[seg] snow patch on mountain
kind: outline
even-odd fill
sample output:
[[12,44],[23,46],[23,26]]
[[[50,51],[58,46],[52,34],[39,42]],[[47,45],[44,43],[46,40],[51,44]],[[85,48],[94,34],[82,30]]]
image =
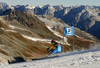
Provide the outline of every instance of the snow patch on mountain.
[[22,36],[33,41],[43,41],[49,43],[52,41],[48,39],[43,39],[37,38],[33,37],[35,38],[23,35]]
[[28,4],[24,6],[29,9],[34,9],[35,7],[36,6],[32,6]]
[[48,4],[46,5],[45,5],[41,8],[44,9],[49,7],[53,7],[52,6]]
[[9,24],[9,28],[10,27],[13,29],[18,29],[22,30],[29,31],[29,30],[22,28],[15,26]]
[[12,32],[17,32],[17,31],[6,29],[1,27],[2,30]]

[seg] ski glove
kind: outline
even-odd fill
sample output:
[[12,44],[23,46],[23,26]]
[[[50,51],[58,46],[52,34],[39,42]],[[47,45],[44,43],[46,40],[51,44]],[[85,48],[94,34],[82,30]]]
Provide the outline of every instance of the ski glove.
[[52,49],[47,52],[50,53],[54,50]]
[[47,51],[49,51],[49,48],[47,48]]

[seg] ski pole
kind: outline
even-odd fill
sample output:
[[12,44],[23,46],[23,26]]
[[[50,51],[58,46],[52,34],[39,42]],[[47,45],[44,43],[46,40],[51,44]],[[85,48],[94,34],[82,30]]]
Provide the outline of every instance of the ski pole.
[[38,53],[32,56],[36,56],[41,54],[42,53],[46,52],[45,50],[44,52]]

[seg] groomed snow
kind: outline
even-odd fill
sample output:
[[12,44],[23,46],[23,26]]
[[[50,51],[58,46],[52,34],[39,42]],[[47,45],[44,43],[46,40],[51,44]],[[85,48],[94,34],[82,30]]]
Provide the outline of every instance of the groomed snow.
[[72,52],[68,53],[70,52],[64,54],[60,54],[56,57],[47,58],[43,59],[36,60],[28,62],[17,63],[8,65],[0,66],[0,68],[100,68],[100,51],[98,48],[98,50],[84,51],[80,52],[76,52],[70,53]]

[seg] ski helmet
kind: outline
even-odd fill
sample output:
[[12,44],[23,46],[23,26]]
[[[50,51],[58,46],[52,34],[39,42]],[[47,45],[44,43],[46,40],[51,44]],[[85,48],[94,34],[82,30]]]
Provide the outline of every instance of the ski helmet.
[[52,40],[51,43],[52,43],[56,40]]

